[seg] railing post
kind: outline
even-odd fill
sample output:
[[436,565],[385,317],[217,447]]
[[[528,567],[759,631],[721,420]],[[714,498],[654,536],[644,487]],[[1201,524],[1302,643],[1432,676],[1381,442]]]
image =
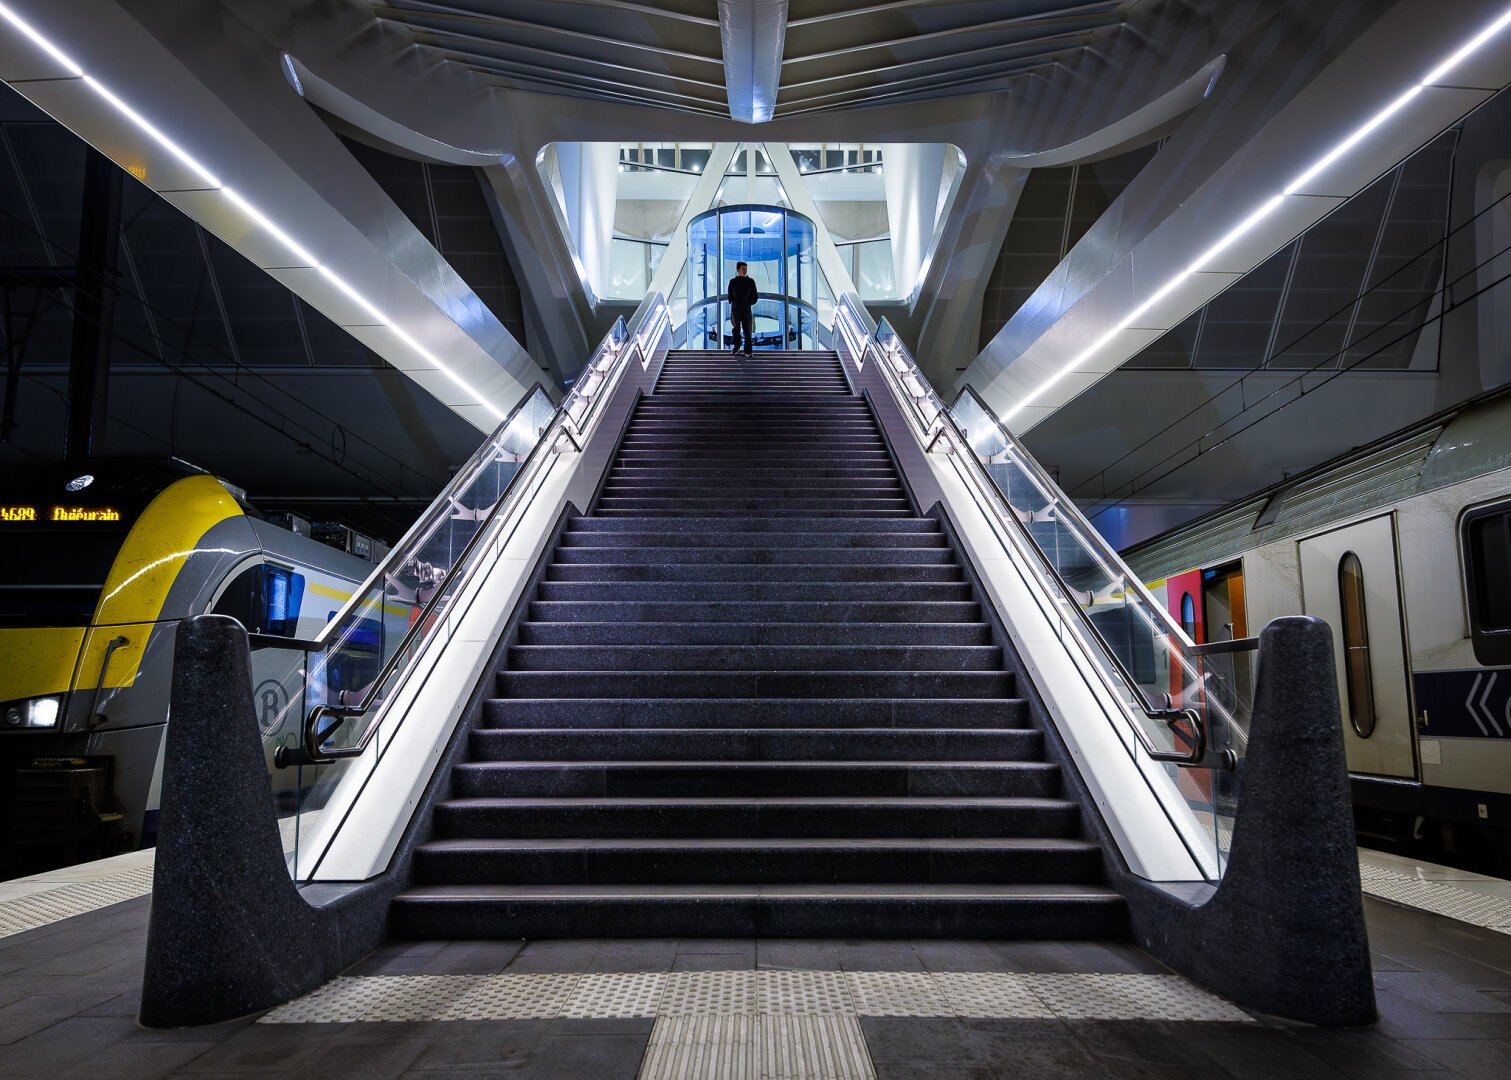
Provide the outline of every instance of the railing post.
[[222,1021],[283,1001],[318,981],[319,959],[302,954],[299,943],[313,940],[316,915],[297,893],[285,864],[267,770],[252,709],[249,655],[245,630],[228,617],[202,616],[185,620],[177,627],[170,723],[167,727],[160,821],[140,1020],[147,1026],[178,1026]]
[[1261,633],[1254,706],[1228,865],[1215,894],[1204,904],[1175,911],[1145,906],[1131,896],[1136,932],[1145,946],[1176,969],[1245,1006],[1290,1019],[1332,1027],[1370,1024],[1377,1017],[1361,891],[1354,821],[1343,741],[1330,628],[1317,617],[1292,616],[1274,620]]

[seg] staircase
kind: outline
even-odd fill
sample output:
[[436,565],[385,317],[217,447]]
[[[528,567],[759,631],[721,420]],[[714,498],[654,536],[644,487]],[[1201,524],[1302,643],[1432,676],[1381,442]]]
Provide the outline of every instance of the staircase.
[[1100,849],[1081,838],[1079,808],[1063,791],[947,534],[912,505],[867,402],[851,392],[834,353],[765,353],[752,360],[692,351],[670,356],[653,393],[640,401],[592,512],[570,521],[496,680],[496,690],[415,861],[414,884],[393,901],[393,928],[399,936],[452,938],[605,936],[1114,937],[1126,934],[1123,900],[1102,884]]

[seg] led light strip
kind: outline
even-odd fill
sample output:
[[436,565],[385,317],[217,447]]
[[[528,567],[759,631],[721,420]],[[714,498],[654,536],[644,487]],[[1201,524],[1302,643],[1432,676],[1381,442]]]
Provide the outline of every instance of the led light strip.
[[1511,23],[1511,7],[1435,67],[1422,79],[1377,112],[1299,174],[1276,195],[1271,197],[1135,308],[1119,319],[1105,332],[1032,391],[1018,401],[1000,417],[1005,422],[1038,399],[1108,345],[1116,336],[1129,327],[1182,284],[1273,214],[1287,197],[1299,194],[1315,179],[1408,105],[1428,87],[1438,83]]
[[506,415],[465,380],[327,265],[322,264],[314,255],[236,190],[226,185],[200,161],[98,80],[85,72],[79,64],[15,12],[8,4],[0,3],[0,16],[72,76],[79,79],[99,97],[169,153],[208,187],[217,190],[238,210],[276,240],[302,263],[315,269],[344,295],[422,358],[431,364],[501,422]]

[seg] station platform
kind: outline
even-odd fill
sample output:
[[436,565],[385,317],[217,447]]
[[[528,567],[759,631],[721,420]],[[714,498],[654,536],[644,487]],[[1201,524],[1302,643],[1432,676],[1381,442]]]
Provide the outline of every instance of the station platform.
[[643,1078],[691,1077],[934,1078],[1145,1077],[1244,1078],[1501,1077],[1511,1074],[1511,882],[1365,851],[1360,858],[1380,1020],[1369,1028],[1326,1031],[1251,1014],[1207,993],[1127,944],[1087,942],[592,939],[508,942],[430,941],[388,944],[319,990],[271,1011],[212,1027],[146,1030],[136,1023],[150,899],[150,851],[0,885],[0,1077],[152,1078],[174,1076],[436,1077]]

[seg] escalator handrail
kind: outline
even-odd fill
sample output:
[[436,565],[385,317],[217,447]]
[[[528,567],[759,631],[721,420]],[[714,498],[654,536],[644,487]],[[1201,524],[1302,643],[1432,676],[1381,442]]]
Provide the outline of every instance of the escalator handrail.
[[[296,749],[280,746],[274,757],[276,766],[326,763],[363,754],[381,725],[370,722],[351,746],[322,749],[322,722],[327,716],[348,719],[368,712],[442,602],[461,582],[472,578],[474,552],[499,515],[515,505],[526,476],[565,439],[580,451],[580,439],[605,395],[594,391],[612,382],[614,374],[636,353],[648,364],[647,339],[642,336],[647,326],[656,325],[656,333],[649,339],[653,345],[664,330],[665,299],[658,292],[636,315],[636,332],[631,332],[620,316],[585,366],[571,391],[558,403],[552,417],[481,523],[367,689],[361,702],[351,705],[322,703],[313,707],[304,721],[302,745]],[[416,530],[412,530],[353,599],[366,597],[371,588],[397,575],[414,553],[408,542]],[[469,461],[468,466],[488,452],[507,425],[536,393],[533,388]],[[323,652],[341,616],[337,615],[313,643]],[[454,480],[436,501],[454,496],[458,487]],[[586,399],[586,406],[577,417],[572,410]],[[601,376],[590,390],[584,390],[593,375]],[[612,362],[604,366],[600,361],[612,351]],[[457,476],[467,475],[471,470],[465,466]],[[343,613],[356,605],[349,602]]]
[[[1149,759],[1185,767],[1206,767],[1214,764],[1229,765],[1226,757],[1215,763],[1207,759],[1208,738],[1205,720],[1195,709],[1163,707],[1147,700],[1135,679],[1078,602],[1073,599],[1077,592],[1064,580],[982,465],[950,409],[946,407],[901,341],[894,336],[895,350],[884,349],[879,338],[886,320],[867,335],[859,350],[861,359],[874,350],[877,362],[893,389],[912,401],[924,434],[925,450],[932,449],[942,437],[949,440],[951,454],[963,464],[1000,519],[1009,521],[1037,557],[1037,561],[1050,583],[1072,602],[1067,605],[1077,612],[1082,627],[1090,633],[1090,639],[1137,698],[1140,709],[1151,719],[1171,725],[1184,720],[1191,728],[1191,745],[1188,751],[1166,750],[1156,746],[1138,722],[1128,725]],[[863,331],[866,325],[850,295],[841,298],[840,305]],[[921,395],[908,390],[901,374],[891,365],[899,362],[921,387]],[[936,416],[926,419],[917,402],[928,398],[936,407]],[[1036,462],[1032,463],[1052,491],[1059,492]],[[1113,565],[1124,566],[1114,552],[1109,556]],[[1125,581],[1134,581],[1132,573],[1123,566]],[[1032,460],[1017,444],[1026,461]],[[1100,537],[1087,524],[1090,535]],[[1062,494],[1060,505],[1069,505]],[[1153,604],[1145,589],[1143,595]]]

